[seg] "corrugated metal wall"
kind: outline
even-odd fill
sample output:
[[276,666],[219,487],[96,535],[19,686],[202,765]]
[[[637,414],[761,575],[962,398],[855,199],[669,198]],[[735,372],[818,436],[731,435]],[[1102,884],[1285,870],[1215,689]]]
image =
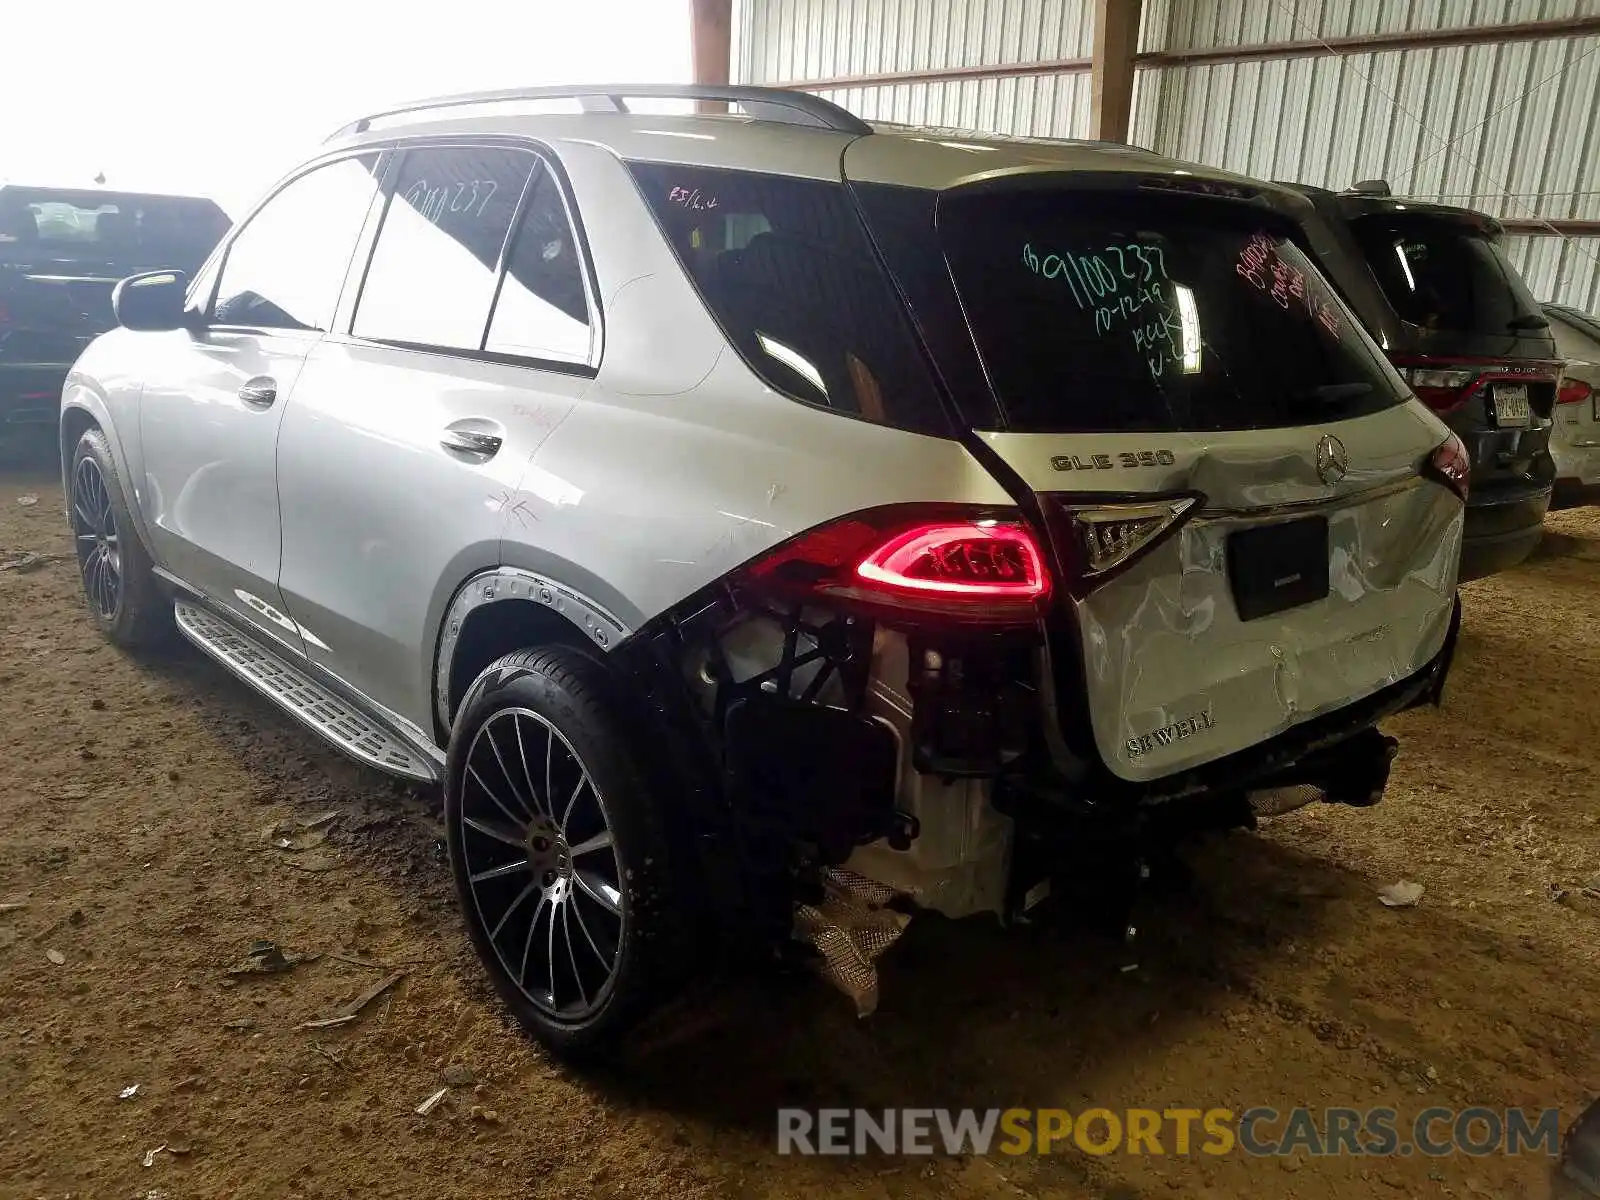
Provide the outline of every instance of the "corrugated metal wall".
[[[1510,219],[1600,219],[1600,37],[1570,38],[1161,68],[1157,110],[1140,112],[1137,130],[1152,149],[1258,176],[1341,188],[1363,178],[1386,178],[1398,193],[1473,207]],[[1146,35],[1163,34],[1153,49],[1205,49],[1585,16],[1600,11],[1598,0],[1160,0],[1160,12],[1147,14]],[[1600,263],[1593,240],[1550,236],[1514,238],[1511,250],[1537,296],[1595,308],[1600,305]]]
[[[933,70],[1044,59],[1087,58],[1092,52],[1092,6],[1084,0],[735,0],[734,79],[748,84]],[[1041,136],[1086,136],[1089,128],[1089,76],[1084,73],[1039,78],[944,81],[824,90],[818,92],[866,118]]]
[[[1343,187],[1361,178],[1387,177],[1398,192],[1477,207],[1509,219],[1600,219],[1600,36],[1140,69],[1136,83],[1132,140],[1154,150],[1259,176]],[[1092,54],[1092,4],[1087,0],[735,0],[734,77],[743,82],[778,82],[1084,58]],[[1141,52],[1196,50],[1586,16],[1600,14],[1600,0],[1145,0]],[[1035,77],[915,82],[831,89],[820,93],[869,118],[1062,137],[1084,137],[1090,132],[1089,75],[1081,72]],[[1600,312],[1600,238],[1516,237],[1510,249],[1536,294]]]

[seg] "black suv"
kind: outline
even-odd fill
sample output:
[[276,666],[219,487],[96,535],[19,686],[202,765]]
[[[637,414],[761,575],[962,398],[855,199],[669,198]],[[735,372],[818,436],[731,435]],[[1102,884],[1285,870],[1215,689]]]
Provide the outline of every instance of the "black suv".
[[0,444],[37,442],[41,446],[55,446],[62,384],[72,363],[95,336],[116,326],[111,307],[112,288],[124,277],[148,270],[180,269],[193,274],[230,227],[230,220],[216,202],[201,198],[7,184],[0,187]]
[[1302,220],[1321,265],[1421,400],[1450,425],[1468,447],[1472,466],[1460,579],[1467,580],[1501,571],[1523,560],[1539,543],[1555,475],[1549,443],[1561,365],[1547,320],[1502,249],[1503,228],[1490,216],[1466,209],[1393,197],[1383,181],[1368,181],[1340,193],[1304,185],[1289,185],[1308,201]]

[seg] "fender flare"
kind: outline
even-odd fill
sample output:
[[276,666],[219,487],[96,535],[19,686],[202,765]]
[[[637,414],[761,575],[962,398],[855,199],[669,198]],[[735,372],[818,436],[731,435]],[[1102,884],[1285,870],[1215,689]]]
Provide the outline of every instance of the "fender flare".
[[[120,481],[125,493],[123,498],[141,539],[147,548],[152,546],[143,511],[138,501],[138,476],[132,456],[112,417],[104,398],[95,389],[69,373],[64,390],[57,427],[57,439],[59,443],[63,426],[69,413],[75,411],[85,413],[104,436],[113,457]],[[70,521],[72,454],[72,447],[62,446],[61,463],[61,477],[64,511]],[[137,421],[138,409],[134,407],[133,414]]]
[[446,609],[435,653],[434,692],[436,718],[445,729],[450,728],[449,684],[455,652],[468,615],[484,606],[511,600],[537,603],[556,612],[603,650],[610,651],[634,631],[603,605],[580,592],[546,576],[521,568],[502,565],[476,572],[458,588]]

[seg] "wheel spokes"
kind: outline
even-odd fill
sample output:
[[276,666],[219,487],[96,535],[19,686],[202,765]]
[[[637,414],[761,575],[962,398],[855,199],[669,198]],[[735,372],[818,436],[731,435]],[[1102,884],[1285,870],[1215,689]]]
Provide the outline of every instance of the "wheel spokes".
[[522,858],[515,861],[490,868],[471,874],[469,878],[475,884],[503,877],[528,870],[531,864],[528,859]]
[[[627,920],[620,862],[604,799],[586,764],[562,735],[540,714],[521,707],[497,711],[480,727],[466,753],[457,843],[463,855],[463,870],[476,918],[506,975],[535,1007],[564,1020],[581,1019],[605,1001],[618,965]],[[538,774],[538,743],[523,725],[531,722],[545,734],[542,790]],[[542,965],[534,965],[536,940]]]
[[501,812],[509,820],[518,828],[526,829],[526,821],[514,814],[511,810],[488,785],[475,768],[471,766],[469,761],[467,769],[470,776]]
[[613,846],[612,834],[608,827],[579,843],[569,847],[569,855],[574,858]]
[[581,1003],[586,1007],[589,1003],[587,993],[583,985],[582,974],[573,948],[569,912],[572,907],[571,903],[563,903],[560,907],[564,939],[574,982],[577,988]]
[[621,916],[620,890],[616,888],[591,872],[574,869],[573,880],[580,892],[613,916]]
[[525,828],[507,829],[496,823],[473,817],[464,817],[463,824],[477,832],[520,850],[525,850],[527,840]]
[[491,942],[495,940],[515,910],[520,907],[524,900],[539,887],[538,879],[532,879],[517,895],[507,907],[489,935]]
[[499,749],[494,736],[491,724],[485,726],[484,733],[486,740],[503,777],[513,797],[528,815],[530,819],[537,815],[537,808],[523,797],[510,770],[508,769]]

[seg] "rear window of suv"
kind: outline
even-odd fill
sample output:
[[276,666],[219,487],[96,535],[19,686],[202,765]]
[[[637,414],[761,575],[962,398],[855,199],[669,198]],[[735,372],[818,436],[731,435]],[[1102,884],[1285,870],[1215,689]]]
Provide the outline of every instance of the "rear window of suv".
[[15,187],[0,188],[0,262],[30,262],[41,258],[133,268],[196,270],[230,228],[230,220],[215,202],[199,198]]
[[1402,403],[1406,395],[1392,371],[1303,251],[1258,210],[1223,201],[1027,187],[946,193],[939,204],[936,229],[977,348],[1010,429],[1027,432],[1212,431],[1291,426],[1350,418]]
[[1529,316],[1536,323],[1541,311],[1520,276],[1494,238],[1457,220],[1385,214],[1356,218],[1351,225],[1373,273],[1398,317],[1427,330],[1504,335],[1529,326]]

